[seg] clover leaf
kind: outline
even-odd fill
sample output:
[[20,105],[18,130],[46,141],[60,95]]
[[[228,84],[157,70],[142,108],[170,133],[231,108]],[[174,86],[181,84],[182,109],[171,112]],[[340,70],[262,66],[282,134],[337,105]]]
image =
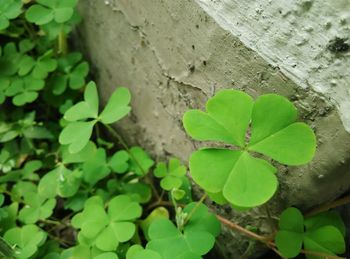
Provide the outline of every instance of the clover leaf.
[[37,0],[37,4],[32,5],[27,11],[25,16],[28,21],[36,24],[41,25],[46,24],[53,20],[54,20],[58,23],[63,23],[69,20],[72,16],[74,12],[74,8],[78,0]]
[[42,89],[44,87],[45,83],[42,79],[38,79],[34,78],[31,76],[27,76],[22,78],[18,77],[13,79],[10,85],[7,89],[5,93],[8,97],[9,96],[13,97],[12,101],[14,105],[19,106],[21,106],[27,103],[31,103],[37,99],[38,97],[38,91]]
[[[186,131],[193,139],[207,141],[218,141],[237,146],[238,150],[218,148],[204,148],[193,153],[190,158],[190,173],[195,182],[213,195],[221,196],[236,207],[249,208],[263,204],[273,196],[277,188],[278,183],[275,174],[277,170],[269,163],[262,159],[253,157],[252,153],[256,152],[268,156],[281,163],[288,165],[300,165],[309,162],[314,156],[316,144],[315,135],[309,126],[303,123],[296,122],[297,112],[293,104],[283,97],[275,94],[262,95],[254,102],[252,98],[243,92],[235,90],[222,90],[207,102],[206,111],[194,110],[187,111],[184,116],[183,123]],[[247,140],[249,128],[251,126],[251,137]]]
[[[119,120],[123,117],[128,114],[131,108],[128,105],[130,101],[130,93],[128,89],[122,87],[115,90],[100,115],[98,115],[98,109],[99,105],[97,89],[94,82],[90,82],[86,87],[84,94],[84,100],[74,105],[65,112],[64,117],[67,121],[71,122],[64,128],[59,137],[59,142],[63,145],[69,144],[69,153],[76,153],[83,149],[87,144],[91,136],[94,125],[99,121],[105,124],[113,123]],[[89,121],[81,121],[87,119],[93,119]]]
[[154,162],[150,157],[141,147],[136,146],[131,148],[130,149],[130,150],[129,171],[133,172],[138,175],[143,175],[148,173],[149,169],[153,166]]
[[38,192],[40,196],[50,199],[54,198],[58,195],[65,198],[74,196],[77,192],[80,186],[81,181],[82,177],[82,172],[78,169],[72,171],[68,169],[62,165],[59,165],[58,167],[51,171],[45,174],[40,180],[38,187]]
[[106,158],[106,153],[105,149],[101,148],[98,148],[95,153],[93,159],[85,161],[83,165],[83,177],[84,181],[88,183],[90,186],[94,186],[98,181],[108,176],[111,171],[109,167],[108,166]]
[[128,162],[130,158],[128,153],[124,150],[122,150],[113,154],[113,155],[109,160],[108,162],[109,166],[113,171],[114,172],[121,174],[126,172],[129,167],[129,166]]
[[73,217],[72,224],[75,228],[81,229],[78,236],[80,243],[87,245],[94,246],[103,251],[114,251],[118,246],[120,242],[125,242],[131,239],[135,232],[136,228],[132,221],[141,216],[142,210],[141,206],[136,202],[132,201],[131,198],[125,195],[119,195],[108,202],[108,213],[105,212],[103,201],[100,196],[95,196],[87,200],[84,207],[84,210]]
[[[220,224],[216,217],[212,214],[208,213],[208,209],[205,205],[201,204],[198,209],[194,212],[192,216],[184,227],[183,232],[180,231],[170,220],[162,218],[154,220],[150,225],[148,233],[150,240],[145,248],[158,252],[163,259],[184,258],[203,258],[200,256],[205,254],[214,246],[215,238],[220,233]],[[195,203],[191,203],[184,208],[184,212],[189,213],[196,205]]]
[[[275,240],[278,249],[285,257],[292,258],[298,255],[303,247],[307,250],[310,251],[328,254],[330,255],[341,254],[345,252],[345,243],[344,239],[345,233],[345,229],[344,224],[338,214],[334,212],[325,212],[315,216],[305,219],[299,210],[295,208],[288,208],[281,214],[279,224],[279,230],[276,235]],[[307,255],[308,259],[318,258],[317,256]]]
[[16,18],[21,14],[22,2],[21,0],[0,0],[0,31],[6,29],[10,24],[9,20]]
[[89,66],[87,62],[81,62],[82,57],[81,53],[75,52],[67,55],[58,59],[58,68],[55,75],[49,80],[53,88],[53,93],[56,95],[60,95],[65,91],[68,85],[72,89],[78,89],[84,86],[85,82],[85,78],[87,75],[89,70]]
[[160,182],[161,187],[165,190],[168,191],[180,188],[183,183],[182,177],[185,176],[187,170],[185,166],[181,164],[181,162],[177,159],[173,158],[169,160],[168,168],[164,162],[162,162],[158,163],[154,171],[154,175],[159,178],[163,178]]
[[21,259],[25,259],[29,258],[34,255],[37,251],[39,246],[40,246],[45,242],[46,238],[46,233],[36,226],[34,225],[26,225],[21,228],[16,227],[9,230],[4,234],[4,239],[12,245],[15,246],[16,250],[17,258]]
[[51,216],[55,207],[56,203],[56,199],[46,199],[45,197],[41,197],[37,192],[27,192],[25,193],[24,194],[24,198],[25,206],[20,210],[18,218],[23,222],[27,224],[29,224],[37,222],[38,220],[42,220],[47,218]]

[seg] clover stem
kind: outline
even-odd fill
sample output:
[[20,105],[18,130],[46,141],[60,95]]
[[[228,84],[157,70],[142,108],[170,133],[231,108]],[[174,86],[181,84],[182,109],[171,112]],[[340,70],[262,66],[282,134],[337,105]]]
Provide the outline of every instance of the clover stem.
[[267,219],[269,223],[271,230],[272,233],[275,233],[277,230],[277,228],[274,220],[271,215],[271,213],[269,209],[268,203],[267,203],[262,206],[265,208]]
[[197,210],[199,207],[203,202],[206,198],[207,197],[207,193],[204,193],[200,199],[192,209],[188,215],[185,220],[184,224],[185,226]]
[[63,54],[63,55],[67,54],[68,48],[66,35],[64,31],[63,25],[62,24],[60,32],[58,36],[58,54]]
[[140,169],[142,173],[145,178],[145,181],[149,183],[152,189],[153,193],[157,200],[159,200],[160,197],[157,190],[154,185],[152,180],[148,177],[147,173],[136,158],[132,153],[123,138],[118,133],[114,128],[107,124],[103,124],[112,135],[114,137],[115,137],[129,155],[131,159],[135,162]]
[[346,196],[337,200],[324,204],[316,208],[315,208],[308,212],[303,216],[308,217],[309,217],[317,214],[323,212],[327,211],[330,209],[350,203],[350,195]]

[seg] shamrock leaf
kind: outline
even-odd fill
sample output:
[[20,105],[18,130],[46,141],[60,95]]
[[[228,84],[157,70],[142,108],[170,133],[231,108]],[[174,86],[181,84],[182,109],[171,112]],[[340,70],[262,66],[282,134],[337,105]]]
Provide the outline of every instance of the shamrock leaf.
[[[299,254],[303,245],[305,250],[316,252],[332,255],[345,253],[345,240],[344,242],[345,229],[344,224],[339,216],[334,212],[326,212],[309,218],[305,220],[303,216],[299,210],[295,208],[287,208],[281,215],[279,225],[280,230],[277,233],[275,239],[277,247],[283,255],[289,258],[293,258]],[[307,255],[308,259],[320,258],[316,256]]]
[[6,29],[10,24],[9,20],[17,17],[20,15],[22,6],[22,1],[20,0],[0,0],[0,31]]
[[[214,246],[215,238],[220,232],[220,224],[216,217],[212,214],[208,213],[208,208],[201,203],[184,227],[183,232],[176,228],[170,220],[162,218],[155,219],[151,224],[149,228],[148,233],[150,240],[145,248],[158,252],[163,259],[184,258],[203,258],[200,256],[205,254]],[[191,203],[184,208],[184,212],[190,213],[196,205],[196,203]]]
[[102,251],[114,251],[118,246],[120,242],[125,242],[131,239],[135,232],[135,225],[130,221],[132,221],[141,216],[142,210],[141,206],[137,203],[131,200],[131,198],[125,195],[120,195],[110,200],[108,207],[108,213],[105,212],[103,201],[99,196],[92,197],[86,201],[83,212],[79,213],[73,217],[72,221],[73,227],[81,229],[79,236],[80,243],[84,242],[88,245],[92,244]]
[[140,203],[146,203],[150,201],[152,197],[152,193],[150,185],[141,182],[137,182],[125,183],[121,182],[119,189],[121,193],[126,194],[131,197],[134,201],[136,201]]
[[214,245],[215,239],[210,233],[203,231],[188,231],[184,230],[184,233],[181,233],[171,221],[167,219],[156,219],[151,225],[149,229],[149,234],[151,241],[149,241],[146,247],[147,249],[156,251],[160,254],[162,259],[190,258],[202,258],[201,255],[203,255],[210,251],[210,250]]
[[18,218],[23,222],[27,224],[35,223],[36,222],[41,219],[42,220],[47,218],[52,215],[54,209],[56,204],[56,200],[54,199],[47,199],[44,197],[42,197],[36,192],[31,191],[29,192],[24,193],[24,200],[25,206],[20,210]]
[[99,120],[103,123],[106,124],[110,124],[115,122],[119,120],[124,117],[130,112],[131,108],[131,107],[127,105],[130,103],[131,97],[130,93],[128,89],[124,87],[120,87],[113,92],[105,107],[99,116]]
[[304,230],[304,220],[303,216],[300,211],[295,208],[288,208],[281,214],[279,224],[280,231],[276,235],[275,240],[278,248],[284,256],[291,258],[296,256],[300,253],[302,246]]
[[90,186],[94,186],[98,181],[108,176],[111,170],[108,166],[106,159],[106,153],[105,149],[101,148],[98,148],[95,153],[93,159],[85,161],[83,165],[83,177],[84,181],[88,183]]
[[121,151],[116,152],[110,159],[108,162],[109,167],[113,170],[112,171],[120,174],[125,173],[129,167],[128,163],[129,159],[129,155],[125,150],[121,150]]
[[145,236],[146,240],[149,240],[150,239],[148,233],[149,228],[153,221],[157,220],[162,218],[169,219],[169,214],[168,210],[164,207],[157,207],[150,213],[148,215],[145,219],[141,221],[140,226],[142,229]]
[[129,171],[136,173],[138,175],[143,175],[148,173],[149,169],[153,166],[154,162],[146,152],[140,147],[135,146],[137,147],[134,147],[130,148],[130,150]]
[[62,161],[64,164],[77,163],[82,163],[91,159],[95,155],[96,151],[96,145],[91,141],[88,142],[88,143],[83,149],[76,153],[72,154],[69,151],[67,146],[62,146],[61,149],[62,157]]
[[69,148],[68,148],[70,153],[76,153],[82,150],[87,144],[88,143],[92,133],[93,127],[96,122],[97,121],[82,122],[78,121],[80,122],[73,122],[69,124],[64,128],[59,137],[59,140],[60,144],[65,145],[69,144]]
[[177,159],[172,158],[169,162],[168,169],[165,163],[163,162],[158,163],[155,170],[154,171],[154,175],[159,178],[163,178],[160,182],[161,187],[165,190],[168,191],[180,188],[183,183],[182,179],[185,175],[187,170],[185,166],[180,164],[182,163]]
[[77,192],[80,186],[82,176],[82,172],[78,169],[72,171],[66,168],[62,164],[53,170],[45,174],[40,180],[38,187],[38,192],[40,196],[50,199],[55,198],[57,194],[61,197],[70,197],[74,196]]
[[58,68],[55,75],[50,79],[51,84],[53,88],[53,92],[55,95],[59,95],[63,93],[66,89],[68,84],[71,89],[78,89],[84,86],[85,82],[85,78],[87,75],[89,70],[89,66],[87,62],[81,62],[82,57],[81,53],[75,52],[74,53],[70,53],[66,56],[58,59]]
[[77,0],[37,0],[37,4],[32,5],[26,12],[26,19],[30,22],[40,25],[46,24],[53,20],[54,20],[58,23],[63,23],[67,21],[72,17]]
[[[296,121],[297,115],[295,107],[286,98],[273,94],[262,95],[254,102],[250,96],[240,91],[232,90],[222,90],[207,102],[206,111],[192,110],[185,113],[183,120],[184,126],[188,134],[196,140],[218,141],[238,146],[238,150],[214,148],[204,148],[193,153],[190,158],[190,172],[195,182],[214,196],[223,198],[237,207],[248,208],[261,205],[270,199],[277,189],[278,182],[275,174],[277,170],[266,161],[254,157],[249,153],[257,152],[270,157],[278,162],[290,165],[297,165],[304,164],[310,161],[314,155],[316,144],[315,135],[308,125]],[[246,141],[247,131],[251,123],[251,138]]]
[[8,79],[7,76],[12,76],[16,74],[19,68],[19,62],[22,58],[22,54],[17,51],[17,49],[16,45],[12,42],[5,44],[2,55],[3,54],[0,58],[0,74],[3,78],[4,79]]
[[45,83],[42,79],[36,79],[30,76],[27,76],[22,78],[18,77],[13,79],[10,85],[7,89],[5,93],[7,96],[11,96],[13,97],[12,101],[14,105],[19,106],[21,106],[27,103],[30,103],[36,100],[38,96],[38,91],[42,89],[44,87]]
[[21,228],[16,227],[9,230],[4,234],[4,239],[12,245],[16,247],[17,253],[19,259],[25,259],[29,258],[34,255],[37,251],[39,246],[40,246],[45,242],[46,238],[46,233],[36,226],[34,225],[26,225]]
[[[84,100],[74,105],[66,111],[64,117],[66,120],[71,122],[64,128],[59,137],[59,142],[64,145],[69,144],[69,153],[76,153],[83,149],[87,144],[91,136],[94,125],[99,121],[103,123],[112,123],[124,117],[130,110],[128,104],[130,101],[130,92],[125,88],[119,88],[115,90],[102,113],[98,117],[98,106],[99,106],[97,89],[94,82],[90,82],[86,87],[84,94]],[[94,119],[89,121],[81,121],[79,120]]]

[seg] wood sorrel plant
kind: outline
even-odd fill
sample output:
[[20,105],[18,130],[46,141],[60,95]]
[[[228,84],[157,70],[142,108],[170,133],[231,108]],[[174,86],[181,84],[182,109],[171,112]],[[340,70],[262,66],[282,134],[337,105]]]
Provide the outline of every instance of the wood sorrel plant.
[[[280,217],[278,232],[265,237],[259,231],[253,232],[210,211],[203,203],[205,195],[197,202],[192,199],[191,184],[186,175],[187,167],[175,157],[156,164],[140,146],[129,147],[111,124],[119,121],[130,113],[131,94],[127,88],[117,87],[104,107],[100,107],[97,86],[93,81],[87,82],[89,66],[80,52],[70,52],[67,39],[74,26],[81,19],[75,9],[78,0],[0,0],[0,237],[0,258],[89,259],[195,259],[202,258],[213,248],[222,224],[264,244],[282,257],[293,257],[300,253],[306,254],[308,258],[334,258],[345,251],[343,222],[335,212],[327,210],[335,205],[330,204],[317,210],[322,213],[304,217],[297,208],[287,208]],[[315,151],[315,137],[308,125],[296,121],[297,113],[294,105],[283,97],[271,94],[260,96],[256,101],[242,91],[222,90],[207,102],[207,112],[189,110],[184,117],[184,126],[189,135],[198,140],[220,141],[233,147],[206,148],[194,152],[190,159],[190,173],[195,182],[203,188],[213,200],[221,204],[229,203],[236,209],[247,209],[266,203],[277,190],[276,170],[266,157],[287,165],[300,165],[311,161]],[[350,198],[346,197],[334,204],[349,202]]]

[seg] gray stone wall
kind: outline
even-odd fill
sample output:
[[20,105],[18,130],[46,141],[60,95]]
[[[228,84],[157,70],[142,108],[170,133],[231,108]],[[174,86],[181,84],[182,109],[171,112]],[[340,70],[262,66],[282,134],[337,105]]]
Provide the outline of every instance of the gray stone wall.
[[[105,101],[115,87],[121,85],[129,88],[133,96],[133,110],[131,115],[116,126],[130,143],[139,143],[156,157],[175,156],[187,162],[190,153],[200,145],[186,136],[182,126],[182,115],[188,108],[203,108],[207,99],[223,88],[241,89],[254,96],[272,92],[284,95],[294,102],[300,112],[300,118],[313,126],[319,139],[316,157],[311,164],[301,167],[279,167],[280,187],[272,207],[275,212],[286,206],[294,205],[307,209],[335,198],[348,190],[350,186],[350,136],[348,132],[350,111],[349,76],[348,68],[350,60],[345,41],[342,50],[334,52],[329,46],[336,37],[347,39],[349,30],[348,1],[312,1],[243,1],[227,0],[223,1],[193,0],[80,0],[80,10],[84,20],[78,31],[78,43],[85,52],[93,67],[93,72],[102,96]],[[223,249],[230,259],[244,252],[247,243],[228,229],[224,234]],[[217,208],[219,212],[241,223],[258,224],[259,208],[244,215]],[[331,12],[329,8],[333,8],[328,31],[322,16]],[[299,46],[297,37],[306,34],[309,40]],[[313,29],[306,28],[308,18]]]

